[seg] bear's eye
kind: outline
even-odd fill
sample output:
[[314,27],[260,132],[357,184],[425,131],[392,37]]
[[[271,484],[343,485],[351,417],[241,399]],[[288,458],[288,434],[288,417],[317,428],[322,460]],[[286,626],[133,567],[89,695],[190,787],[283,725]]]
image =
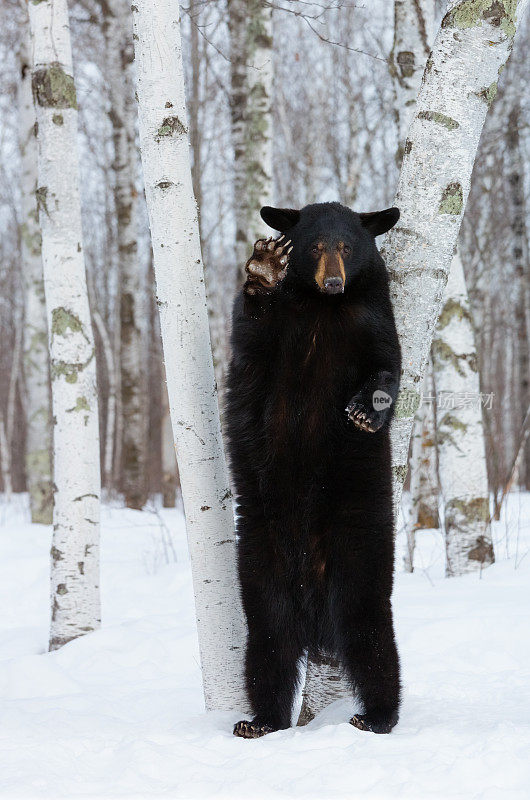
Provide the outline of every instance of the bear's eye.
[[346,256],[350,255],[352,251],[350,246],[348,245],[344,245],[343,251]]
[[311,252],[316,255],[317,253],[318,255],[320,251],[318,246],[316,245],[315,245],[311,248]]

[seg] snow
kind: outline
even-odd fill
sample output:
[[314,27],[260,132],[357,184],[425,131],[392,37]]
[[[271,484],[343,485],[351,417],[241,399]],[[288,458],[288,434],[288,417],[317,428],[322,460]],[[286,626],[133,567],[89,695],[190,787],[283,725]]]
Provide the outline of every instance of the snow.
[[404,697],[400,723],[389,737],[360,732],[347,723],[353,706],[345,701],[333,704],[305,728],[274,733],[258,741],[233,738],[231,728],[244,710],[205,714],[203,710],[191,582],[182,514],[177,510],[135,512],[106,504],[103,510],[102,571],[103,628],[52,653],[47,653],[49,528],[29,524],[25,496],[0,505],[0,797],[45,797],[298,798],[493,798],[528,799],[530,780],[530,556],[530,495],[513,494],[503,520],[494,527],[497,563],[479,575],[443,579],[443,545],[439,532],[419,533],[415,574],[398,573],[394,601],[398,639],[403,668]]

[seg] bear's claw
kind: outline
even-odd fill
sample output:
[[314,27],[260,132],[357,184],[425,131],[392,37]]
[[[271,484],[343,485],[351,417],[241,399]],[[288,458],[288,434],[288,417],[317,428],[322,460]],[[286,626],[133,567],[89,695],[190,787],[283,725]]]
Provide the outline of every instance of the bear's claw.
[[234,725],[233,734],[238,737],[250,739],[253,738],[259,738],[269,733],[273,732],[274,729],[269,725],[256,723],[247,720],[243,720],[238,722]]
[[257,241],[254,246],[254,252],[245,267],[247,278],[244,289],[247,294],[268,293],[275,288],[282,281],[286,274],[290,252],[292,251],[291,240],[286,241],[283,234],[279,239],[275,240],[271,237]]
[[378,734],[389,734],[398,720],[373,717],[366,715],[355,714],[350,720],[350,724],[359,729],[359,730],[372,732]]
[[379,412],[375,410],[369,411],[362,402],[355,401],[351,401],[346,408],[349,419],[360,429],[369,432],[373,433],[377,431],[382,427],[384,420],[384,416]]

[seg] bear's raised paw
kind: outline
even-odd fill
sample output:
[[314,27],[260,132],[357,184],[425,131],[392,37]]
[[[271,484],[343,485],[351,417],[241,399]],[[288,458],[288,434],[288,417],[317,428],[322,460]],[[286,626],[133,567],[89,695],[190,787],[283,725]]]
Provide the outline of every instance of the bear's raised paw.
[[245,267],[247,278],[244,288],[246,294],[250,295],[259,294],[267,294],[277,287],[286,275],[289,257],[292,248],[290,240],[285,241],[285,235],[276,240],[271,238],[258,240],[255,244],[253,253]]

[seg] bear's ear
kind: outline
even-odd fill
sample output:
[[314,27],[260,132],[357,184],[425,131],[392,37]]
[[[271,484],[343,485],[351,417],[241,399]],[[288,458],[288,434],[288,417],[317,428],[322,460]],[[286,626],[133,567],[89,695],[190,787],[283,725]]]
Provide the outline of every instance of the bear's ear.
[[293,227],[300,220],[300,211],[292,209],[282,209],[266,206],[261,208],[260,214],[265,223],[270,226],[270,227],[283,233]]
[[374,237],[385,233],[393,227],[398,221],[401,213],[397,207],[393,207],[377,212],[359,213],[362,226],[371,233]]

